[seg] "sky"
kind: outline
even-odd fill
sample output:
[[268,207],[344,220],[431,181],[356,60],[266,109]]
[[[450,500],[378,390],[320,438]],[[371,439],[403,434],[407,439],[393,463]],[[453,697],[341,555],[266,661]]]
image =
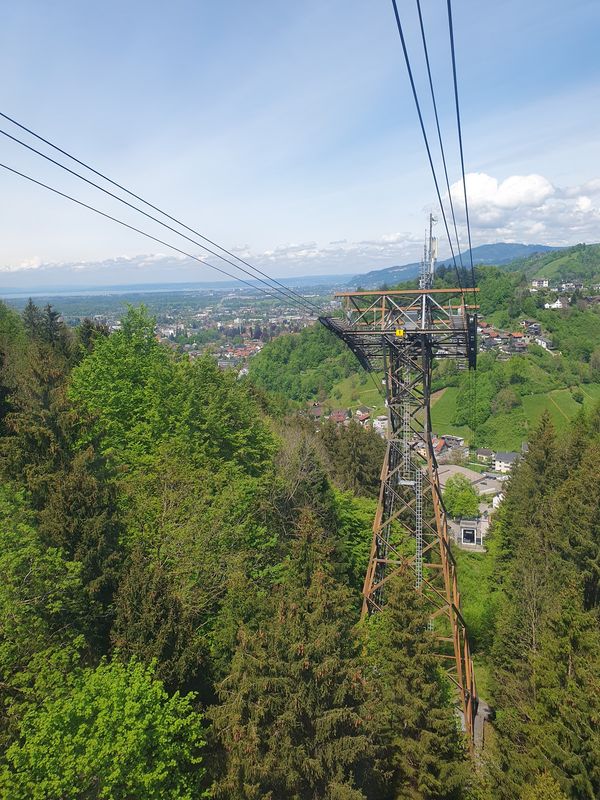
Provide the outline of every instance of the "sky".
[[[219,243],[275,276],[363,272],[416,260],[420,254],[428,212],[436,212],[435,193],[389,0],[303,0],[299,3],[190,0],[106,0],[102,2],[7,0],[0,8],[0,109]],[[504,241],[561,245],[600,240],[600,60],[597,56],[600,4],[595,0],[502,0],[453,0],[468,195],[474,244]],[[0,169],[0,287],[222,279],[205,265],[172,254],[167,247],[140,236]],[[424,0],[423,6],[454,201],[462,240],[466,237],[453,100],[445,0]],[[0,162],[46,182],[197,256],[201,249],[164,230],[0,135]],[[399,0],[400,9],[433,150],[442,180],[414,1]],[[36,142],[2,119],[0,130]],[[440,256],[449,253],[440,222]]]

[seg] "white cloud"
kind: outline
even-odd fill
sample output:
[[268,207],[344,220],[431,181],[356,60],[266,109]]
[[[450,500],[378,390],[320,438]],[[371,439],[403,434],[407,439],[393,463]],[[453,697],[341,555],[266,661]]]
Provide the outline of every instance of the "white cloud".
[[[572,244],[582,241],[592,242],[600,240],[600,203],[593,200],[600,195],[600,179],[593,179],[579,186],[569,187],[556,187],[544,176],[537,174],[511,176],[501,181],[485,173],[471,173],[466,176],[466,182],[473,239],[475,243],[503,240],[529,243]],[[463,186],[459,180],[451,186],[451,194],[454,206],[463,229],[465,220]]]
[[[467,184],[473,245],[502,241],[561,245],[600,241],[600,177],[576,186],[558,187],[541,174],[513,175],[501,180],[483,172],[467,174]],[[334,241],[291,241],[260,250],[246,244],[233,247],[231,251],[275,278],[314,274],[357,273],[418,261],[422,252],[423,232],[391,231],[369,239],[338,239]],[[21,280],[52,282],[68,282],[77,273],[91,283],[108,283],[223,280],[223,276],[181,255],[156,253],[134,256],[122,256],[97,262],[43,263],[37,256],[14,266],[0,267],[5,282]],[[462,182],[451,185],[451,194],[459,223],[462,244],[466,238]],[[444,242],[443,225],[439,222],[437,230],[440,241],[440,257],[449,254]],[[213,255],[206,259],[229,272],[235,270],[229,265],[225,265]],[[428,208],[423,210],[423,222],[426,215]]]

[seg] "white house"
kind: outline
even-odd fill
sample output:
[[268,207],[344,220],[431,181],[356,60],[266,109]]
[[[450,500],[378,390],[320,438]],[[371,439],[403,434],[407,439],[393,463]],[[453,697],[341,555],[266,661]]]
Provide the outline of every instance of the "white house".
[[547,350],[553,350],[554,347],[551,341],[543,337],[535,337],[535,343],[539,346]]
[[545,303],[543,308],[548,309],[557,310],[564,309],[569,307],[569,302],[570,302],[568,298],[562,298],[560,297],[552,303]]
[[499,451],[495,453],[494,462],[494,470],[503,474],[510,472],[519,457],[519,454],[515,452],[507,452]]
[[388,417],[385,415],[380,415],[373,420],[373,429],[378,432],[381,436],[385,436],[388,428]]
[[547,288],[549,287],[549,279],[535,279],[531,281],[531,284],[532,288],[536,289]]

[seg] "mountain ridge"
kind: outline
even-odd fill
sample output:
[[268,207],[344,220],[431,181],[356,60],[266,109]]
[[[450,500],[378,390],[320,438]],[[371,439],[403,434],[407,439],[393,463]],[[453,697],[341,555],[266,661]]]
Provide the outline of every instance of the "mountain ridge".
[[[474,264],[495,265],[506,265],[518,259],[525,259],[534,255],[543,254],[563,249],[547,245],[538,245],[498,242],[476,246],[472,251]],[[394,266],[357,275],[349,282],[348,286],[356,287],[360,286],[365,289],[376,288],[386,283],[394,284],[403,281],[410,280],[418,275],[420,267],[420,262],[414,262],[404,265]],[[438,261],[438,266],[447,266],[453,263],[452,257]],[[469,249],[462,254],[463,264],[470,263]]]

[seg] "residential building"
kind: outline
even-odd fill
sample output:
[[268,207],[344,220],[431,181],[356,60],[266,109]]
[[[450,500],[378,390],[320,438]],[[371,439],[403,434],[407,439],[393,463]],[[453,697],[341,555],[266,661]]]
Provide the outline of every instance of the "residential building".
[[350,412],[346,409],[341,409],[339,410],[335,410],[330,413],[329,419],[337,424],[342,424],[346,422],[346,420],[350,418]]
[[308,410],[309,416],[316,420],[320,420],[322,418],[324,411],[322,406],[318,403],[314,403]]
[[486,448],[479,448],[476,452],[477,461],[481,463],[487,464],[491,464],[494,458],[495,454],[493,450]]
[[553,343],[549,339],[540,336],[535,338],[535,343],[546,350],[551,351],[555,349]]
[[549,279],[541,278],[543,279],[533,279],[531,282],[531,287],[535,289],[549,288]]
[[583,283],[579,282],[563,282],[560,286],[561,291],[575,291],[584,289]]
[[459,448],[464,447],[465,439],[462,437],[450,435],[443,435],[442,439],[443,438],[449,448]]
[[496,451],[494,458],[494,471],[502,473],[509,473],[519,458],[519,453],[508,451],[509,452],[501,451]]
[[550,303],[545,303],[544,306],[545,309],[554,310],[559,310],[568,308],[570,304],[569,298],[563,297],[558,297],[554,302]]
[[435,456],[439,459],[439,457],[445,454],[449,449],[447,445],[446,440],[442,437],[438,437],[434,436],[432,439],[432,445]]

